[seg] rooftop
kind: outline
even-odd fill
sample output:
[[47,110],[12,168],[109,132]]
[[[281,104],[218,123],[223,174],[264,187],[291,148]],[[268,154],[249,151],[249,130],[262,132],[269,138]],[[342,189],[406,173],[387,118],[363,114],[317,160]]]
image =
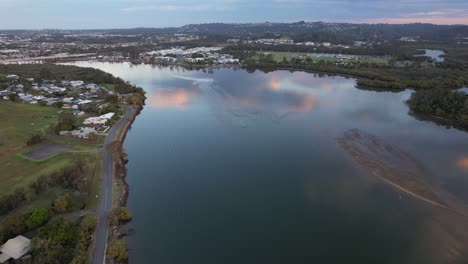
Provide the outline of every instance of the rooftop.
[[4,253],[0,256],[0,263],[2,263],[6,261],[11,258],[15,259],[19,259],[30,251],[30,239],[27,238],[23,236],[20,235],[16,237],[8,240],[5,244],[0,247],[0,252]]

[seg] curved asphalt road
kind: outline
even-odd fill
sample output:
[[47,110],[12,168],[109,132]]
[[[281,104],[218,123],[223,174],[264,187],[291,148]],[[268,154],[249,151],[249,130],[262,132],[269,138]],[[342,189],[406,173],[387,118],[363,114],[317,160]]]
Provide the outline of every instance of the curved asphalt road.
[[118,139],[119,133],[127,122],[129,122],[135,110],[130,106],[125,105],[125,115],[112,127],[107,136],[103,148],[103,174],[102,187],[99,206],[97,213],[98,219],[95,244],[91,262],[93,264],[100,264],[105,263],[106,250],[107,246],[107,240],[109,229],[109,214],[112,208],[112,192],[114,172],[114,165],[112,155],[107,148],[109,144]]

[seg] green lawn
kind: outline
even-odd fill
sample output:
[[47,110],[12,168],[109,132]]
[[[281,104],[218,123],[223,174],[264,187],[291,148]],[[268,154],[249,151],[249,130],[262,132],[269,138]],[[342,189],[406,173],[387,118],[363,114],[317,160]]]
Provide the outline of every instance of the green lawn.
[[25,147],[28,139],[34,134],[38,133],[49,134],[49,126],[57,122],[58,114],[56,108],[43,106],[9,102],[1,100],[0,105],[0,155],[10,154],[16,152]]
[[[85,154],[75,153],[64,153],[48,159],[44,161],[35,161],[23,158],[19,154],[34,147],[27,147],[25,142],[34,134],[41,133],[47,137],[48,141],[58,143],[71,145],[75,150],[85,150],[95,148],[92,144],[86,144],[79,140],[69,137],[56,136],[49,127],[57,122],[58,114],[56,108],[37,105],[32,105],[20,103],[15,103],[1,100],[0,106],[0,196],[6,195],[12,193],[18,188],[25,188],[41,175],[48,174],[72,165],[75,158]],[[96,154],[87,154],[90,155],[98,155]]]
[[0,169],[2,172],[0,175],[0,196],[12,193],[15,189],[24,187],[25,188],[41,175],[50,173],[72,165],[72,154],[65,154],[50,159],[44,162],[36,162],[14,156],[0,157]]
[[115,87],[115,85],[113,84],[106,84],[103,83],[99,85],[105,88],[110,91],[116,92]]
[[[266,51],[258,52],[254,59],[258,59],[261,57],[258,55],[268,53],[272,55],[275,61],[282,61],[284,57],[289,60],[295,58],[302,57],[311,53],[299,52],[286,52]],[[355,56],[355,58],[348,61],[352,62],[365,63],[388,64],[388,59],[376,57],[368,56]],[[322,56],[324,57],[310,57],[311,61],[315,61],[336,62],[340,60],[334,57]]]
[[88,191],[89,196],[88,194],[87,208],[90,209],[97,209],[98,206],[101,193],[102,181],[102,174],[103,170],[102,163],[102,156],[101,152],[96,154],[87,154],[90,155],[95,155],[93,161],[95,161],[91,164],[87,164],[93,167],[94,168],[94,172],[92,176],[90,178],[91,182],[90,187]]

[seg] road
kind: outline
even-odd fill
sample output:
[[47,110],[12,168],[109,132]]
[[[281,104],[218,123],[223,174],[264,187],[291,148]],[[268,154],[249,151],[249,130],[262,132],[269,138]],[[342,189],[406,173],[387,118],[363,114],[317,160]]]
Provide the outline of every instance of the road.
[[70,58],[76,58],[87,57],[96,55],[96,53],[92,53],[76,54],[60,53],[62,54],[57,54],[49,56],[45,56],[35,57],[26,58],[10,59],[0,60],[0,64],[17,63],[21,63],[34,61],[49,60],[54,60]]
[[118,139],[119,133],[127,122],[130,120],[135,110],[130,106],[125,106],[125,114],[111,129],[106,137],[103,149],[103,172],[102,187],[99,206],[97,211],[98,221],[96,232],[95,246],[91,262],[93,264],[100,264],[105,263],[106,250],[107,246],[107,241],[109,229],[109,214],[112,208],[112,194],[114,171],[114,165],[113,158],[107,147],[109,144]]

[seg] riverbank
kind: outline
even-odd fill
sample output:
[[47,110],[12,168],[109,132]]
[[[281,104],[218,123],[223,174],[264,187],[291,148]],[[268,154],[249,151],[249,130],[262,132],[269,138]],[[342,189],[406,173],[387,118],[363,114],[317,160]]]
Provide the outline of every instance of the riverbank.
[[117,207],[126,206],[128,198],[129,193],[129,189],[128,184],[126,180],[127,172],[125,165],[127,163],[126,154],[123,149],[123,144],[127,135],[127,134],[136,118],[140,113],[144,107],[137,105],[139,106],[133,106],[133,113],[131,116],[129,121],[124,125],[118,138],[121,146],[119,147],[118,160],[116,160],[116,167],[119,166],[116,175],[116,179],[120,180],[120,183],[122,187],[121,190],[116,192],[116,194],[118,197],[118,204],[113,204],[113,210]]
[[[121,188],[113,188],[114,184],[114,178],[121,179],[125,171],[124,153],[122,147],[122,141],[124,137],[135,118],[137,114],[139,106],[135,106],[125,105],[125,114],[112,128],[107,135],[104,146],[104,154],[103,175],[100,204],[98,210],[98,223],[96,231],[96,241],[91,263],[97,263],[101,264],[105,259],[107,248],[110,214],[117,204],[113,202],[114,193]],[[122,186],[121,181],[116,181],[116,186]]]

